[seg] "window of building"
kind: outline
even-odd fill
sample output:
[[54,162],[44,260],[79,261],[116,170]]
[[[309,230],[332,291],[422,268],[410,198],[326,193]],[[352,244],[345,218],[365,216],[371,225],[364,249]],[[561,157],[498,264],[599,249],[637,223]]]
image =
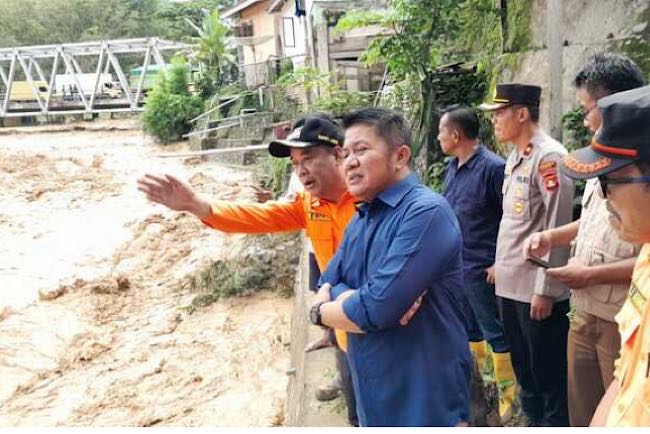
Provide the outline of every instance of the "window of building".
[[294,22],[293,17],[283,17],[283,23],[284,43],[286,47],[295,47],[295,35]]
[[252,20],[247,22],[244,22],[239,25],[235,26],[235,36],[238,37],[250,37],[254,36],[254,32]]

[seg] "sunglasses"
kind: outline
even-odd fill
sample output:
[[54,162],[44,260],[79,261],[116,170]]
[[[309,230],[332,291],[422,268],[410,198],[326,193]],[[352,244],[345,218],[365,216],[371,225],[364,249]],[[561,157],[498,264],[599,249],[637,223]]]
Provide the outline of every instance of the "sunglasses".
[[650,176],[633,177],[629,177],[611,178],[605,175],[602,175],[598,177],[603,194],[606,199],[609,192],[609,185],[625,184],[650,183]]

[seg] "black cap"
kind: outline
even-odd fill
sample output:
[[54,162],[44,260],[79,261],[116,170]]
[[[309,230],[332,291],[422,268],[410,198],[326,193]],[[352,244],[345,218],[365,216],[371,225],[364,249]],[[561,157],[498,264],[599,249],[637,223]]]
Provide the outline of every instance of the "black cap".
[[319,145],[333,146],[342,146],[344,139],[343,130],[333,121],[324,116],[316,115],[309,115],[296,123],[293,130],[285,140],[275,140],[270,143],[268,148],[269,152],[272,156],[280,158],[289,157],[291,148],[306,148]]
[[592,139],[590,146],[573,152],[565,157],[561,165],[561,170],[570,177],[577,179],[585,179],[600,176],[614,171],[640,160],[650,161],[650,86],[645,86],[627,91],[616,93],[600,99],[597,104],[601,112],[602,122],[601,126]]
[[536,107],[540,106],[541,87],[534,85],[530,85],[515,83],[497,84],[491,102],[487,102],[479,105],[479,109],[487,111],[492,111],[514,104],[518,104]]

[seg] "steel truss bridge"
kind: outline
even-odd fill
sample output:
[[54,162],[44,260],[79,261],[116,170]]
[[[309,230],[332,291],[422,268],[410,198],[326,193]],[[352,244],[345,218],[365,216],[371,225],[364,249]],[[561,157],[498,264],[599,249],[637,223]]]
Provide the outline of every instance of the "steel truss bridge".
[[[0,118],[9,117],[25,117],[43,115],[74,114],[112,112],[135,112],[143,110],[143,86],[147,69],[152,64],[152,60],[164,70],[166,65],[163,55],[164,51],[188,52],[191,46],[184,43],[153,38],[115,40],[7,48],[0,48]],[[75,94],[75,101],[69,101],[58,98],[55,89],[55,78],[59,74],[69,74],[79,92]],[[115,75],[122,92],[119,98],[103,98],[99,92],[101,74],[111,73]],[[137,85],[133,89],[119,61],[127,55],[131,60],[142,58],[142,69]],[[29,85],[33,94],[28,101],[12,101],[11,90],[17,76],[22,76]],[[88,77],[88,73],[94,74],[94,89],[86,94],[81,84],[80,75]],[[47,92],[39,91],[38,82],[48,83]],[[80,64],[95,66],[93,71],[83,71]]]

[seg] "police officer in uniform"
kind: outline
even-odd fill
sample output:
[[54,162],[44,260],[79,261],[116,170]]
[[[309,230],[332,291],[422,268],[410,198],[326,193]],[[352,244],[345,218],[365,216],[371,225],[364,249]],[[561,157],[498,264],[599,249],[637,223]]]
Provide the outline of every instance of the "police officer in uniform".
[[[539,86],[512,83],[498,84],[491,103],[482,104],[479,108],[493,113],[492,121],[498,142],[515,145],[506,163],[503,187],[503,215],[498,232],[495,268],[496,288],[504,329],[511,348],[512,365],[521,388],[520,395],[523,410],[531,426],[568,426],[566,351],[568,326],[569,290],[565,285],[547,278],[544,269],[526,260],[521,254],[523,241],[533,233],[568,223],[571,219],[574,184],[572,180],[559,172],[559,164],[567,152],[561,144],[546,134],[538,125],[541,90]],[[553,266],[566,265],[569,252],[567,248],[558,248],[550,251],[543,259]]]

